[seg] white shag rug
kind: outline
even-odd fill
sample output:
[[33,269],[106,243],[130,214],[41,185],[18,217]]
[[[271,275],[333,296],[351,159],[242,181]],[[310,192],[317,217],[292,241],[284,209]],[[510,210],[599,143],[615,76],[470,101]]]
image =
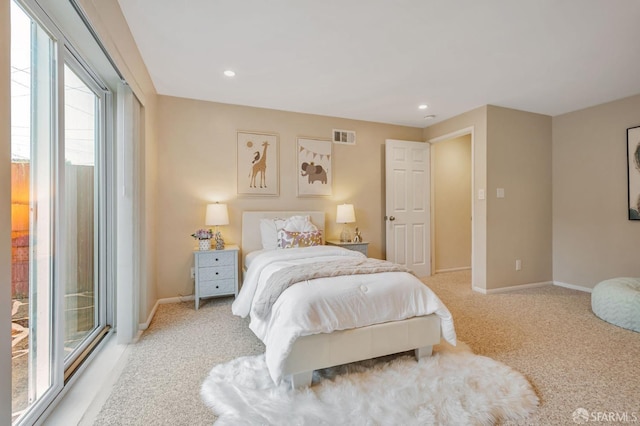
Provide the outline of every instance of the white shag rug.
[[490,425],[499,421],[524,419],[538,406],[538,398],[527,380],[519,373],[507,366],[489,358],[472,354],[466,345],[459,343],[457,348],[444,344],[434,347],[434,356],[416,361],[411,352],[314,371],[312,387],[300,390],[291,390],[287,384],[275,385],[268,374],[263,355],[243,357],[214,367],[202,385],[201,396],[218,418],[216,425],[449,425]]

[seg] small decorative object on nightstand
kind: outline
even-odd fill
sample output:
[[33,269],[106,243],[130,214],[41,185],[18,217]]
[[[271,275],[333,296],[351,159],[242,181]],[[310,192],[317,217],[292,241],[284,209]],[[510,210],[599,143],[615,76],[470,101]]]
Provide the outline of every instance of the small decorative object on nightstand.
[[327,240],[326,243],[328,245],[339,246],[350,250],[357,251],[362,253],[366,256],[368,256],[368,242],[343,242],[335,240]]
[[354,243],[358,243],[362,242],[362,239],[361,234],[358,227],[355,228],[355,229],[353,241]]
[[195,309],[199,309],[199,302],[201,298],[235,295],[236,297],[238,293],[238,255],[239,247],[234,245],[227,245],[224,250],[194,251],[195,263]]
[[199,250],[204,251],[211,249],[211,239],[213,236],[213,231],[204,229],[198,229],[195,233],[191,234],[192,237],[198,240]]

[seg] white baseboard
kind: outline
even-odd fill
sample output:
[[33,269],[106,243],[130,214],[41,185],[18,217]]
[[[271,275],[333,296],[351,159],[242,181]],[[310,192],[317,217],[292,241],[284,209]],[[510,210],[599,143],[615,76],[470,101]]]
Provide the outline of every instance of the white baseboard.
[[140,331],[145,330],[148,328],[154,316],[156,311],[159,304],[159,300],[157,300],[148,316],[147,321],[144,323],[140,323],[139,325],[139,329]]
[[[139,330],[146,330],[149,326],[152,320],[159,305],[160,304],[177,303],[191,301],[195,300],[194,294],[189,296],[182,296],[158,299],[154,305],[145,323],[139,323]],[[136,340],[142,334],[138,333]]]
[[553,281],[553,285],[558,286],[565,288],[581,291],[591,293],[593,289],[588,287],[580,286],[561,282],[557,281]]
[[435,271],[436,274],[440,273],[444,273],[451,272],[467,270],[471,270],[471,267],[456,267],[458,268],[454,268],[440,269]]
[[551,281],[545,281],[547,282],[542,282],[525,284],[513,286],[499,288],[493,289],[485,289],[477,287],[473,287],[472,290],[484,294],[491,294],[502,293],[520,290],[541,287],[551,285],[554,283]]

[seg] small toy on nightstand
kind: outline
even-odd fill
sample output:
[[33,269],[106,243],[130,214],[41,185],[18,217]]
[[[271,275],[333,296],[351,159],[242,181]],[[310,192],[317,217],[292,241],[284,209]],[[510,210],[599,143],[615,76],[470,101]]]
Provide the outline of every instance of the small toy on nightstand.
[[359,243],[363,241],[362,240],[361,234],[358,227],[356,227],[355,230],[355,234],[353,238],[353,242],[355,243]]

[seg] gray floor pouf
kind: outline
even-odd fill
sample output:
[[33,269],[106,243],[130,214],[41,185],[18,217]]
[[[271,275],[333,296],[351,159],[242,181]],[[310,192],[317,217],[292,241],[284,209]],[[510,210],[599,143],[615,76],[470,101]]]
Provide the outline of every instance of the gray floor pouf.
[[606,280],[599,283],[595,286],[592,292],[591,301],[592,309],[595,315],[608,322],[615,325],[638,332],[640,332],[640,278],[621,277]]

